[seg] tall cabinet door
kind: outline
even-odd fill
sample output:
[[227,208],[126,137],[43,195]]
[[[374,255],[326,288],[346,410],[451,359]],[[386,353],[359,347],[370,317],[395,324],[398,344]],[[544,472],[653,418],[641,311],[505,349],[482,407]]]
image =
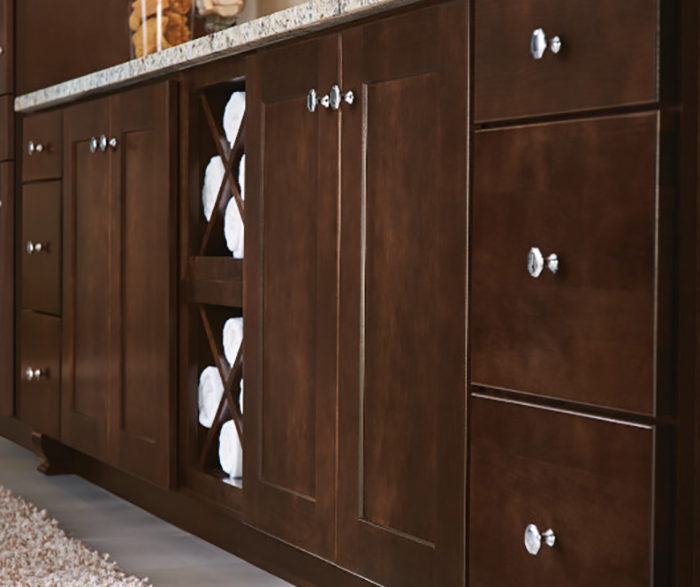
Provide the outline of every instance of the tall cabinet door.
[[0,416],[11,416],[14,412],[14,302],[15,297],[14,252],[14,165],[10,163],[0,163]]
[[91,148],[91,139],[109,131],[109,100],[105,98],[66,108],[64,121],[63,312],[61,440],[66,444],[102,460],[107,458],[107,420],[109,373],[105,366],[110,364],[110,310],[111,305],[110,226],[109,154]]
[[314,88],[321,97],[338,81],[338,37],[332,36],[260,54],[249,60],[246,137],[247,165],[246,206],[246,251],[244,305],[245,327],[245,414],[244,509],[247,522],[300,547],[328,558],[333,557],[335,492],[336,336],[337,315],[338,113],[319,105],[312,114],[307,107],[307,93]]
[[110,367],[110,439],[111,461],[116,466],[164,486],[169,485],[172,472],[171,432],[174,428],[173,402],[175,325],[174,287],[175,229],[175,201],[172,178],[171,115],[175,110],[173,87],[166,82],[115,95],[112,99],[112,142],[111,223],[110,231],[113,241],[110,259],[113,292],[110,309],[112,358],[115,362]]
[[466,71],[466,4],[457,2],[415,11],[353,29],[343,35],[343,92],[354,91],[356,102],[342,106],[342,224],[341,228],[338,525],[338,563],[386,587],[450,587],[464,584],[465,521],[466,269],[466,164],[467,126]]

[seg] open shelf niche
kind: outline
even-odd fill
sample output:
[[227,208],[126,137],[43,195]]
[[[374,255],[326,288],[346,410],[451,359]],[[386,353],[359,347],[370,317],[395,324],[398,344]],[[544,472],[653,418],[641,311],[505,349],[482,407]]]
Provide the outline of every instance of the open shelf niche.
[[[224,113],[233,93],[246,91],[243,75],[221,79],[217,69],[212,74],[183,84],[181,95],[183,118],[182,175],[181,258],[181,360],[180,485],[187,490],[232,509],[240,509],[243,478],[225,472],[220,460],[220,438],[225,424],[230,455],[232,426],[242,447],[244,430],[242,405],[243,343],[227,358],[224,346],[224,327],[230,319],[239,319],[239,328],[243,314],[243,258],[234,258],[225,238],[225,218],[228,204],[237,206],[241,221],[245,224],[243,189],[238,179],[245,145],[245,112],[234,140],[224,130]],[[209,393],[206,410],[200,414],[200,378],[206,368],[208,382],[219,380],[215,387],[222,394]],[[203,190],[208,165],[217,157],[218,174],[215,183],[208,179],[211,208],[207,219],[203,199]]]

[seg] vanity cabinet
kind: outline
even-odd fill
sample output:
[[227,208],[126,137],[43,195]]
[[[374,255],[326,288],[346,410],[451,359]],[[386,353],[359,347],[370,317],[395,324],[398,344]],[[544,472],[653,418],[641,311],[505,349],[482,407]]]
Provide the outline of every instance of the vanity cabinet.
[[171,175],[174,170],[171,140],[175,102],[172,84],[165,82],[73,106],[65,109],[63,231],[64,237],[63,296],[62,419],[61,440],[68,445],[136,475],[165,486],[171,483],[175,335],[174,304],[175,197]]
[[380,584],[393,587],[462,585],[464,580],[465,467],[466,147],[466,6],[454,1],[352,28],[342,33],[266,52],[250,59],[248,73],[249,105],[246,218],[248,227],[245,271],[246,347],[246,410],[244,514],[248,522]]

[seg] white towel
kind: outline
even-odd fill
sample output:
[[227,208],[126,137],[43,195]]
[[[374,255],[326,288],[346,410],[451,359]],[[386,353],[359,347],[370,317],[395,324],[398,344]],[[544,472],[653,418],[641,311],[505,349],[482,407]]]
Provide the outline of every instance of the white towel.
[[234,92],[231,96],[225,108],[223,122],[224,130],[228,141],[233,148],[243,117],[245,109],[245,92]]
[[223,341],[224,353],[227,360],[232,367],[234,363],[243,339],[243,317],[229,318],[225,323],[223,331]]
[[244,226],[236,200],[232,196],[226,208],[224,220],[224,233],[228,249],[231,251],[234,258],[241,259],[244,257]]
[[215,156],[210,161],[207,166],[205,171],[204,182],[202,190],[202,200],[204,214],[208,222],[210,220],[218,194],[224,179],[225,173],[224,165],[221,157]]
[[239,165],[239,177],[238,175],[239,184],[241,199],[245,201],[245,153],[241,158]]
[[200,377],[198,398],[199,414],[199,421],[201,425],[207,428],[211,427],[213,423],[223,395],[223,382],[217,368],[213,366],[209,366],[203,370]]
[[222,427],[219,439],[219,459],[221,468],[233,478],[242,477],[242,467],[243,455],[242,448],[235,424],[232,420],[228,420]]

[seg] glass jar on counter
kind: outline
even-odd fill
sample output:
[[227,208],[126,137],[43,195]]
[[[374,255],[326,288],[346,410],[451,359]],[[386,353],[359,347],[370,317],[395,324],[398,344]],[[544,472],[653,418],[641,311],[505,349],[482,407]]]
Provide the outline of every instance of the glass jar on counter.
[[139,58],[176,45],[189,41],[192,37],[193,0],[129,0],[128,21],[130,37],[130,52],[132,58]]

